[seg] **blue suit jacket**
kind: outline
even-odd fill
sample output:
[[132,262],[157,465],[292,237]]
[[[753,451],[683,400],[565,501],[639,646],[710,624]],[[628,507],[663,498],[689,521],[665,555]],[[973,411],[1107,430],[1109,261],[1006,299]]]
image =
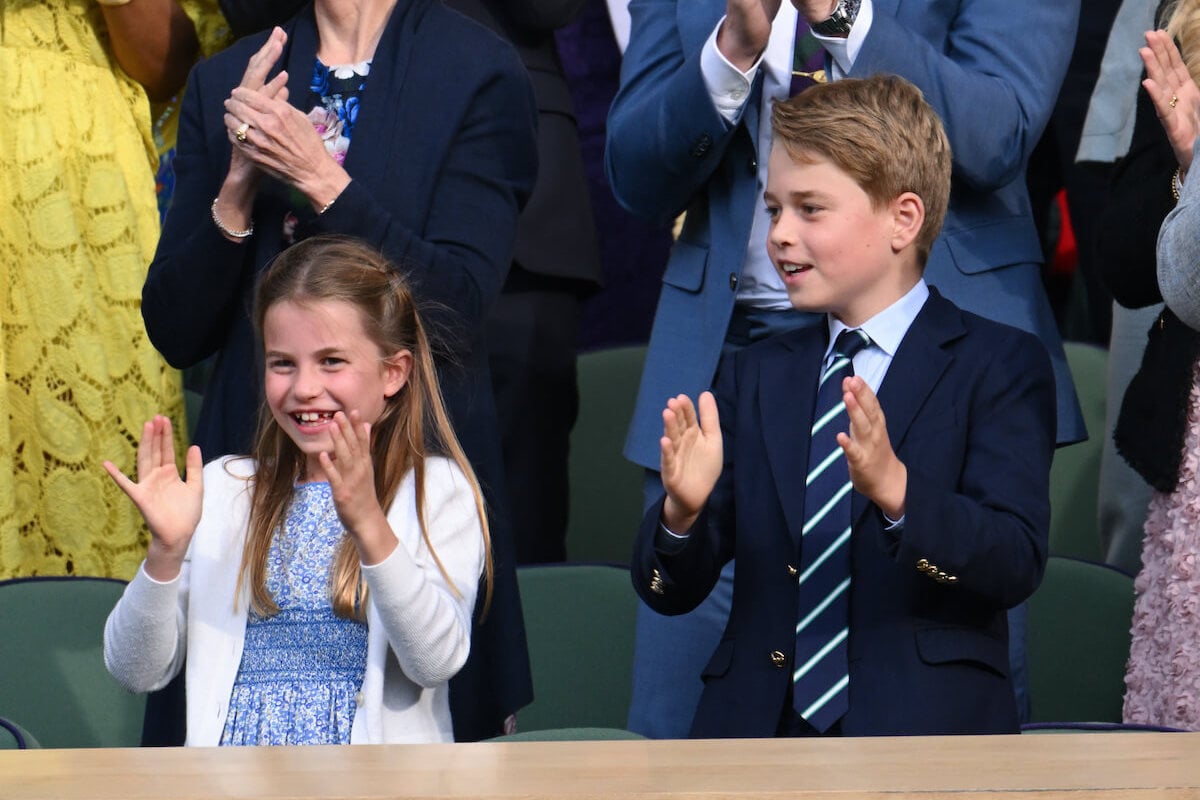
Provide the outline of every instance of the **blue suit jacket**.
[[[874,17],[851,76],[888,72],[903,76],[918,86],[943,119],[954,155],[953,188],[944,229],[932,251],[924,278],[960,307],[1037,334],[1050,353],[1058,382],[1058,441],[1069,442],[1084,438],[1085,431],[1056,327],[1040,278],[1041,251],[1024,182],[1025,165],[1047,122],[1070,57],[1079,9],[1077,0],[1049,3],[1038,0],[874,0]],[[626,455],[643,466],[658,469],[661,411],[667,398],[682,392],[694,396],[711,384],[733,307],[753,214],[762,213],[761,188],[757,186],[757,134],[762,83],[760,74],[738,125],[728,125],[714,108],[700,73],[700,50],[726,8],[723,0],[632,0],[632,38],[623,63],[622,85],[610,113],[606,166],[615,195],[628,210],[654,220],[670,221],[686,209],[686,222],[666,269]]]
[[[1018,725],[1009,669],[1005,610],[1029,596],[1040,582],[1046,558],[1049,516],[1048,475],[1054,444],[1054,384],[1046,352],[1031,335],[961,311],[933,291],[898,349],[878,394],[894,449],[909,471],[905,521],[900,533],[887,531],[879,509],[854,491],[850,612],[850,710],[841,723],[845,735],[1016,732]],[[705,686],[691,731],[696,737],[773,736],[790,688],[798,602],[798,577],[810,559],[801,542],[812,403],[828,330],[822,325],[784,334],[744,350],[722,366],[717,388],[726,463],[719,483],[690,537],[672,552],[656,547],[661,501],[646,513],[634,553],[634,587],[650,607],[665,614],[686,613],[707,596],[727,560],[737,557],[730,621],[703,675]]]

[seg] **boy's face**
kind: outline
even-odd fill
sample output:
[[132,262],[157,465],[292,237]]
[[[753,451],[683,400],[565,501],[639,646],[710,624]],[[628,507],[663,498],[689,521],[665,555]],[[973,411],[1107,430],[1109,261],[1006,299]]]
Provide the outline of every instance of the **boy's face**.
[[876,210],[864,190],[847,174],[825,158],[812,154],[813,163],[796,163],[782,145],[775,144],[770,153],[767,185],[764,198],[770,221],[767,253],[786,285],[790,301],[798,310],[830,313],[850,327],[859,326],[903,296],[916,283],[896,249],[896,215],[891,205]]

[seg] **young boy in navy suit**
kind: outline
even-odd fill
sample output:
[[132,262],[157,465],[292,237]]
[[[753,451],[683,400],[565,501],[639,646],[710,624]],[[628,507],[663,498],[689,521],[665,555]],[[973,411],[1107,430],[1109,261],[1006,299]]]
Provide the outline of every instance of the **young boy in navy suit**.
[[1055,386],[1048,356],[1036,337],[960,310],[923,282],[922,270],[945,213],[950,187],[950,151],[941,122],[913,85],[896,76],[820,84],[776,106],[765,202],[770,221],[768,251],[797,310],[825,312],[827,323],[778,336],[735,354],[720,366],[714,393],[702,393],[697,410],[684,394],[669,400],[663,413],[662,474],[666,495],[644,518],[634,551],[633,580],[639,595],[660,614],[687,613],[706,597],[728,559],[738,562],[730,621],[702,676],[706,686],[690,731],[694,737],[980,733],[1017,732],[1017,715],[1008,671],[1006,610],[1030,596],[1041,580],[1047,552],[1049,470],[1055,439]]

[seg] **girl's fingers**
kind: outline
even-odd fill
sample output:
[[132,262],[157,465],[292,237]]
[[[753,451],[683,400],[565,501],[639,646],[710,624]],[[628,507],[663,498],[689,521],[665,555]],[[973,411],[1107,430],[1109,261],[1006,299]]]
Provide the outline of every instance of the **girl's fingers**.
[[200,448],[196,445],[192,445],[188,448],[185,460],[185,478],[188,485],[190,486],[194,483],[198,490],[202,490],[203,486],[203,462]]
[[111,462],[106,460],[102,463],[104,468],[120,489],[128,495],[133,491],[136,484]]
[[159,436],[158,447],[159,457],[158,466],[168,466],[175,467],[175,460],[172,423],[168,417],[162,416],[159,431]]
[[342,477],[335,464],[335,459],[326,452],[322,452],[318,454],[318,459],[332,490],[336,493],[342,485]]
[[343,412],[337,412],[334,417],[334,428],[341,446],[337,451],[338,457],[355,457],[357,449],[357,434],[349,417]]

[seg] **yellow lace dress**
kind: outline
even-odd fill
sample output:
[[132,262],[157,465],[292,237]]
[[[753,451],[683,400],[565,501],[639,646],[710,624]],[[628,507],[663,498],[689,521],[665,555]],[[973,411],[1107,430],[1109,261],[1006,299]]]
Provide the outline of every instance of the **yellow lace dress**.
[[0,225],[0,535],[0,577],[73,574],[130,578],[144,554],[148,538],[137,510],[104,473],[102,461],[109,458],[130,476],[135,473],[135,450],[144,421],[161,411],[184,429],[182,392],[178,373],[166,365],[147,339],[139,310],[141,286],[159,234],[154,175],[158,162],[147,99],[142,89],[119,69],[109,50],[103,16],[94,0],[0,0]]

